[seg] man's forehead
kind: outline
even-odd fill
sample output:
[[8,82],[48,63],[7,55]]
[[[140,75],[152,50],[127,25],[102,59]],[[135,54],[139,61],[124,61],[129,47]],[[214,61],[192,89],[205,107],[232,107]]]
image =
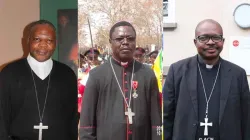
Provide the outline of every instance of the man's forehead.
[[55,31],[54,30],[50,25],[44,24],[37,24],[39,25],[35,25],[31,30],[31,34],[38,33],[39,32],[40,33],[45,32],[49,32],[53,34],[54,35],[55,35]]
[[197,26],[196,35],[196,36],[203,35],[218,35],[218,34],[222,35],[223,33],[221,27],[217,24],[209,22],[208,22],[201,24],[198,28]]
[[135,35],[135,33],[133,29],[131,28],[133,27],[127,26],[118,26],[120,27],[116,27],[114,31],[113,35]]
[[158,55],[157,53],[153,53],[150,55],[150,57],[154,57]]
[[34,29],[38,29],[45,28],[49,30],[53,30],[53,28],[48,24],[36,24],[38,25],[34,25],[33,28]]

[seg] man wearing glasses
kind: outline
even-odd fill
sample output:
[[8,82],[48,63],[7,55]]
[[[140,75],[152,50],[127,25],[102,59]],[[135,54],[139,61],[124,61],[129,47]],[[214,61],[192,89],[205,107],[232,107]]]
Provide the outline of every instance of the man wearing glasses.
[[165,83],[163,90],[164,102],[164,139],[167,140],[250,140],[250,93],[245,70],[240,67],[225,60],[220,57],[224,42],[222,26],[219,23],[211,19],[207,19],[200,22],[196,27],[194,43],[198,51],[198,55],[179,61],[171,65]]
[[80,127],[79,134],[80,140],[161,140],[161,112],[159,98],[159,91],[156,78],[152,69],[133,59],[133,54],[135,50],[136,42],[136,32],[133,26],[129,23],[125,21],[122,21],[114,24],[110,31],[110,42],[113,53],[111,58],[103,64],[90,71],[89,76],[84,93],[80,121]]

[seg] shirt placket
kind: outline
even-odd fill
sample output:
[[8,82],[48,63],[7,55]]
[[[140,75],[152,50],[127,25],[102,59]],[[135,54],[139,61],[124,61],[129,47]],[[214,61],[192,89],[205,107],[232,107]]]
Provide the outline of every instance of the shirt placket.
[[[123,68],[123,88],[124,86],[123,91],[125,95],[125,98],[128,104],[129,104],[130,94],[130,78],[129,76],[126,68]],[[126,132],[127,136],[127,140],[132,140],[132,125],[130,125],[128,121],[128,117],[126,117],[127,123],[127,127]],[[132,107],[132,101],[130,104],[130,107]],[[127,108],[125,108],[125,111],[127,111]]]

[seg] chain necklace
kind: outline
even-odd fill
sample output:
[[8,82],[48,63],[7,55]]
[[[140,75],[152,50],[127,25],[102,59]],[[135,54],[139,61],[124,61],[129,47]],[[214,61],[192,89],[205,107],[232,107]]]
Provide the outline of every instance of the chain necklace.
[[126,101],[125,95],[120,85],[116,74],[114,70],[113,65],[111,61],[111,57],[110,60],[110,64],[114,75],[118,85],[123,97],[126,104],[129,109],[131,101],[132,86],[134,71],[134,65],[135,61],[133,59],[133,67],[132,71],[131,82],[130,93],[129,102]]
[[216,76],[215,81],[214,81],[212,89],[210,94],[208,98],[207,96],[204,83],[200,68],[199,64],[198,62],[198,67],[201,79],[204,93],[205,94],[206,104],[206,110],[205,115],[207,119],[208,113],[208,109],[209,105],[208,107],[212,94],[213,94],[213,91],[215,87],[215,85],[217,81],[218,75],[220,70],[221,62],[219,65]]
[[51,74],[49,74],[48,85],[47,86],[46,95],[44,103],[44,108],[43,106],[42,115],[41,113],[40,109],[41,111],[38,99],[38,96],[36,84],[34,78],[34,76],[32,70],[31,71],[32,76],[35,90],[36,98],[36,99],[38,110],[39,115],[40,123],[42,123],[43,118],[46,105],[47,101],[48,91],[50,82],[50,78]]
[[129,99],[129,104],[126,100],[125,95],[119,83],[118,79],[114,70],[113,65],[111,61],[111,57],[110,59],[110,64],[113,71],[113,73],[117,82],[118,85],[120,89],[122,95],[127,106],[127,111],[125,111],[125,114],[128,118],[129,124],[133,124],[132,117],[136,115],[134,114],[136,113],[132,112],[130,105],[131,101],[132,85],[134,72],[134,66],[135,60],[133,60],[133,67],[131,79],[130,95],[128,96],[130,96]]

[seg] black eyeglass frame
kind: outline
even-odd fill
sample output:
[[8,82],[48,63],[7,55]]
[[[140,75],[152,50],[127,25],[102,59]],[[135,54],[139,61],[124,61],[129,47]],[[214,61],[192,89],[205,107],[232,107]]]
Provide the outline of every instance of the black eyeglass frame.
[[[224,41],[223,35],[199,35],[201,36],[197,36],[195,39],[195,40],[200,42],[201,43],[205,43],[209,42],[210,39],[211,40],[215,43],[216,43]],[[201,37],[202,36],[209,37],[208,39],[209,40],[204,41],[200,41],[199,37]],[[218,37],[218,36],[222,39],[219,41],[214,41],[213,37]]]

